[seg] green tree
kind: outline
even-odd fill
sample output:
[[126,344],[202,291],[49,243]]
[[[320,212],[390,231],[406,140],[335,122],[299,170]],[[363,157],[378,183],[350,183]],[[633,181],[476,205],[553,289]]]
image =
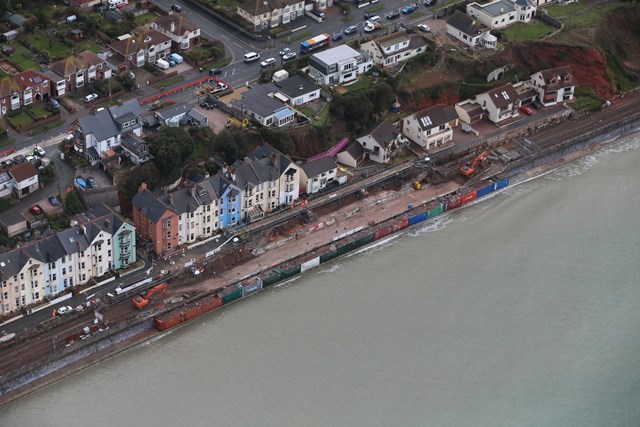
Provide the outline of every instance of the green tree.
[[39,173],[39,181],[46,185],[52,182],[55,177],[55,168],[52,162],[49,165],[42,169]]
[[135,168],[132,173],[128,173],[117,182],[118,188],[126,200],[131,200],[138,190],[140,185],[144,182],[151,189],[159,186],[160,182],[160,175],[156,166],[152,163],[146,163]]
[[117,79],[121,84],[124,89],[128,91],[132,91],[134,89],[136,84],[134,79],[129,71],[125,71],[117,76]]
[[148,138],[151,154],[155,157],[154,162],[159,171],[161,171],[163,183],[171,182],[180,177],[182,168],[185,162],[189,158],[193,151],[195,143],[193,139],[183,128],[175,127],[167,127]]
[[63,205],[65,210],[68,214],[73,215],[84,211],[84,209],[81,202],[77,195],[75,190],[65,194],[63,200]]

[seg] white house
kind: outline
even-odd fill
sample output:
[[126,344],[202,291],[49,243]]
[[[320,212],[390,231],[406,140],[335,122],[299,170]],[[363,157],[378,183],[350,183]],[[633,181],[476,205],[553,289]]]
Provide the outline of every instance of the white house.
[[518,110],[521,105],[521,101],[517,92],[511,84],[506,85],[493,89],[488,92],[480,94],[476,96],[476,102],[485,110],[488,119],[495,123],[514,117],[518,116]]
[[309,60],[309,69],[310,75],[317,84],[324,85],[345,83],[356,79],[358,75],[362,74],[371,69],[374,63],[367,54],[360,52],[346,45],[341,45],[334,48],[328,49],[312,55]]
[[301,166],[300,187],[303,188],[306,194],[313,194],[323,189],[336,180],[337,170],[337,165],[335,159],[332,157],[327,156],[313,161],[308,162]]
[[420,34],[408,35],[404,32],[398,32],[389,34],[361,44],[360,48],[370,56],[375,64],[380,65],[384,67],[393,65],[397,63],[405,61],[417,55],[426,51],[426,42]]
[[281,127],[294,122],[295,118],[295,112],[283,105],[282,100],[278,100],[271,96],[274,92],[274,87],[271,85],[260,85],[242,94],[242,99],[237,100],[232,100],[229,105],[233,108],[239,111],[245,116],[249,117],[254,120],[265,126],[272,126]]
[[442,107],[441,105],[436,105],[415,113],[407,117],[403,121],[402,132],[404,136],[421,146],[423,149],[428,150],[442,146],[452,141],[453,133],[453,127],[457,126],[458,122],[458,117],[453,106]]
[[506,27],[519,22],[524,23],[528,23],[535,16],[536,8],[529,0],[494,0],[489,3],[481,4],[474,2],[467,5],[466,10],[467,14],[471,17],[477,19],[483,24],[490,29],[497,29]]
[[37,170],[31,162],[25,162],[11,168],[8,173],[11,178],[11,182],[14,192],[19,199],[29,194],[38,189],[39,185],[38,174]]
[[298,75],[295,75],[287,79],[275,83],[277,90],[273,93],[273,97],[293,106],[301,105],[320,98],[320,87],[306,79]]
[[236,12],[239,16],[249,22],[254,31],[261,31],[297,20],[301,20],[304,18],[305,0],[268,0],[258,1],[242,0],[238,3]]
[[383,122],[377,125],[369,132],[363,136],[356,139],[361,145],[369,159],[378,163],[385,164],[389,162],[397,150],[400,146],[399,136],[400,134],[396,127],[385,119]]
[[446,28],[447,34],[467,45],[471,47],[484,47],[492,49],[497,49],[497,38],[491,34],[489,29],[482,25],[480,25],[472,18],[457,10],[447,21]]
[[350,144],[343,150],[337,154],[337,160],[339,163],[349,167],[355,168],[363,161],[365,156],[365,152],[361,144],[357,141],[354,141]]
[[540,71],[531,75],[530,82],[530,86],[534,88],[538,93],[538,98],[543,105],[548,106],[572,100],[575,92],[575,81],[569,66],[564,66]]
[[195,44],[198,44],[200,36],[200,27],[187,19],[182,13],[168,15],[160,18],[150,24],[152,28],[167,36],[172,40],[174,48],[178,50],[185,50]]

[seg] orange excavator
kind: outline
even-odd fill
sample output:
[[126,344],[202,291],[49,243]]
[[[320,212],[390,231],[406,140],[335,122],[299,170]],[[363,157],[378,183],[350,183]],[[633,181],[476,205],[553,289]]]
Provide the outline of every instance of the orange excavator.
[[472,175],[475,171],[477,166],[478,166],[478,163],[483,162],[487,159],[488,153],[485,151],[476,157],[471,164],[472,165],[465,165],[461,167],[460,171],[463,175],[468,176]]
[[139,295],[133,298],[132,301],[133,305],[138,309],[142,309],[144,307],[149,304],[152,295],[157,292],[162,291],[163,297],[166,293],[166,282],[161,284],[157,285],[152,288],[144,295]]

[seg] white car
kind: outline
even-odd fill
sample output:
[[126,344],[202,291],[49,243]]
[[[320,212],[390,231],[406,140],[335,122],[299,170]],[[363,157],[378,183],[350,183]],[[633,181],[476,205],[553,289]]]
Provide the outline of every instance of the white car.
[[68,314],[72,312],[73,312],[73,308],[70,306],[62,306],[57,309],[57,313],[61,315]]
[[261,67],[266,67],[271,66],[276,64],[276,62],[275,58],[268,58],[261,62]]
[[428,25],[424,24],[421,24],[417,26],[421,31],[426,32],[430,32],[430,27]]
[[286,47],[281,51],[280,50],[279,54],[281,57],[286,55],[290,53],[294,53],[290,48]]
[[281,57],[285,61],[287,61],[295,58],[296,57],[296,53],[292,51],[290,51]]
[[375,22],[380,22],[381,20],[380,16],[376,15],[372,15],[374,16],[370,16],[366,21],[367,23],[371,23],[372,24]]
[[40,157],[44,157],[46,154],[45,150],[41,147],[37,146],[35,146],[34,153],[34,155],[38,155]]
[[98,94],[94,93],[92,93],[84,97],[84,102],[90,102],[98,98],[99,97]]

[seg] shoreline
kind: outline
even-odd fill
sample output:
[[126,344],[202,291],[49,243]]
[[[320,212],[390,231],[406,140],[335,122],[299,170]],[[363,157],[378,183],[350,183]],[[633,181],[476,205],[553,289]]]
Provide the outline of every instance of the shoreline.
[[[67,377],[147,341],[162,337],[167,331],[157,331],[153,326],[153,318],[158,314],[149,319],[141,320],[137,325],[148,323],[147,327],[140,332],[128,336],[86,356],[70,362],[40,377],[36,378],[5,393],[0,396],[0,406],[53,384]],[[558,156],[557,158],[552,154],[539,165],[530,167],[512,174],[506,174],[514,180],[516,185],[538,178],[559,167],[615,144],[621,139],[639,131],[637,129],[619,134],[611,139],[592,143],[584,142],[575,145],[575,150]],[[381,204],[383,212],[386,204],[399,200],[404,201],[406,195],[402,195],[395,199]],[[365,228],[370,229],[380,224],[393,219],[398,215],[390,217],[384,221],[371,224]],[[63,354],[56,360],[63,360],[66,356],[71,358],[72,354]],[[297,244],[294,241],[293,246],[299,246],[301,242]],[[426,203],[436,199],[437,197],[426,201]],[[265,267],[264,271],[268,271],[270,267]],[[121,332],[126,334],[126,330]]]

